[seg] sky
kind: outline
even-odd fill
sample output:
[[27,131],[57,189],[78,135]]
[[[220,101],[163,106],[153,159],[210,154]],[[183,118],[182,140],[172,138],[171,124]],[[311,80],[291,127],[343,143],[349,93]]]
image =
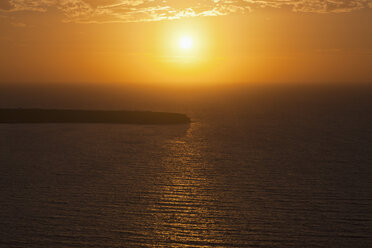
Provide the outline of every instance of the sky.
[[[372,82],[372,0],[175,0],[0,0],[0,84],[13,83],[82,83],[125,84],[148,83],[157,85],[176,84],[192,84],[275,83]],[[192,44],[186,48],[179,42],[186,37]]]

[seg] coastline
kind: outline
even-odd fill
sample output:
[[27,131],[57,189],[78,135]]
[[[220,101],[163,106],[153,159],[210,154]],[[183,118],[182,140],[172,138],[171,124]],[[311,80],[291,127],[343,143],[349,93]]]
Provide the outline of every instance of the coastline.
[[106,123],[129,124],[181,124],[190,123],[191,121],[187,115],[178,113],[144,111],[128,111],[122,110],[118,111],[96,110],[54,109],[0,109],[0,123],[16,124],[17,123]]

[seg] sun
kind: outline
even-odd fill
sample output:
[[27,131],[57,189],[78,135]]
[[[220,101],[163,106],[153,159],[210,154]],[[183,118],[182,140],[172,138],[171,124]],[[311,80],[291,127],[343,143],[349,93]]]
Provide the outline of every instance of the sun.
[[184,36],[179,39],[179,47],[182,49],[187,50],[191,49],[193,45],[193,41],[191,37],[187,36]]

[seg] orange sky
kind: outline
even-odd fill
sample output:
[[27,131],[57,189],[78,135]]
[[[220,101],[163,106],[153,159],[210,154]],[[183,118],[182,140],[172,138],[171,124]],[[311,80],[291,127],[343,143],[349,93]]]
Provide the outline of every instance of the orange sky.
[[[372,82],[372,0],[335,0],[331,1],[317,0],[265,0],[261,1],[249,0],[160,1],[136,0],[1,0],[0,5],[0,82],[74,82],[129,83],[141,82],[159,84],[179,84],[293,82]],[[193,47],[188,50],[182,50],[178,45],[179,38],[185,36],[192,37]]]

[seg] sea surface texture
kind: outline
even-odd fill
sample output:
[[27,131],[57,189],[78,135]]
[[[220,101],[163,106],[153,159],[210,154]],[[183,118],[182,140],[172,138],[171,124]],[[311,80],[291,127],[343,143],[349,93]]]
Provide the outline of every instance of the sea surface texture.
[[367,99],[342,97],[335,99],[325,97],[318,102],[292,97],[280,97],[275,100],[242,99],[215,107],[196,108],[187,112],[194,122],[188,125],[122,125],[98,124],[0,124],[0,247],[52,248],[83,247],[319,247],[372,247],[372,108]]

